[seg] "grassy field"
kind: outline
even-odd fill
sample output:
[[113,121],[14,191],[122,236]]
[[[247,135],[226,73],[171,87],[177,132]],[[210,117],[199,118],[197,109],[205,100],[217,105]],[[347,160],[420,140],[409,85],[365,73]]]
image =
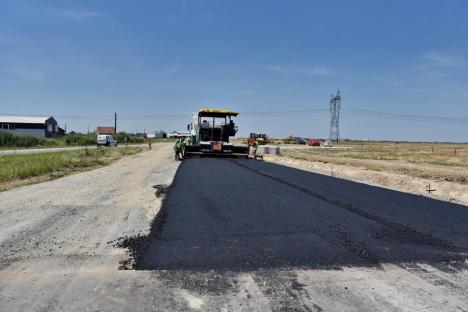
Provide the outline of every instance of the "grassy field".
[[295,159],[301,161],[341,165],[349,167],[358,167],[376,171],[403,174],[408,176],[434,180],[455,182],[463,184],[468,184],[468,144],[431,143],[383,142],[339,142],[332,148],[314,148],[282,149],[280,157]]
[[49,153],[44,153],[20,155],[10,155],[0,156],[0,191],[16,186],[28,184],[37,181],[44,181],[60,177],[74,172],[87,170],[109,164],[124,156],[135,154],[142,150],[138,148],[126,147],[117,149],[113,148],[86,149],[78,151],[69,151]]
[[311,148],[302,150],[298,149],[293,151],[284,150],[284,154],[291,157],[295,155],[301,158],[309,156],[344,158],[379,160],[402,161],[417,164],[425,164],[468,167],[468,144],[432,143],[412,143],[402,142],[398,143],[390,142],[341,142],[334,145],[334,148]]

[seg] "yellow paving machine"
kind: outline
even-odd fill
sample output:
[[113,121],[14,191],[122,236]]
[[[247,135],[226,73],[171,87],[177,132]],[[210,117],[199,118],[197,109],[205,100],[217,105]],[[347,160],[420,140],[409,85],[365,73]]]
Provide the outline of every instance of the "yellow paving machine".
[[200,155],[199,156],[211,155],[218,156],[228,156],[246,158],[249,156],[249,147],[246,145],[234,145],[229,140],[237,134],[238,128],[233,121],[233,117],[237,117],[239,113],[228,110],[220,109],[202,109],[197,113],[193,113],[191,122],[188,126],[188,130],[192,134],[188,139],[188,143],[185,150],[185,157]]

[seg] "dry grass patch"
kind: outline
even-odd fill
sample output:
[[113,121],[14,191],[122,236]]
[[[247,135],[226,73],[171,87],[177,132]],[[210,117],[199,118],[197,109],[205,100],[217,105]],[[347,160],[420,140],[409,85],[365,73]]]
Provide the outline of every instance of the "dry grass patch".
[[141,151],[141,148],[126,147],[117,149],[112,148],[86,149],[75,151],[70,151],[30,154],[18,155],[10,155],[0,156],[0,191],[23,185],[54,179],[78,171],[88,170],[107,165],[124,156],[135,154]]
[[375,171],[387,171],[399,173],[414,177],[455,182],[464,184],[468,184],[468,144],[420,143],[412,143],[368,142],[358,143],[354,142],[352,143],[341,143],[335,146],[338,148],[317,148],[295,149],[284,149],[281,156],[284,157],[308,161],[312,161],[337,164],[364,168]]
[[448,166],[463,166],[468,167],[468,144],[431,143],[414,143],[402,142],[398,143],[392,142],[361,142],[340,143],[335,145],[337,148],[313,148],[304,150],[309,154],[324,156],[347,158],[383,160],[397,160],[415,163],[423,163]]

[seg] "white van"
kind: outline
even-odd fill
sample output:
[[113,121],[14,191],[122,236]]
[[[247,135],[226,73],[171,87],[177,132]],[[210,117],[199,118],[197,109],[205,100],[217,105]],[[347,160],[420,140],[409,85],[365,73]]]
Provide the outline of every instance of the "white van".
[[117,140],[116,140],[111,136],[113,135],[98,135],[97,138],[97,145],[100,146],[105,146],[110,147],[112,146],[117,147]]

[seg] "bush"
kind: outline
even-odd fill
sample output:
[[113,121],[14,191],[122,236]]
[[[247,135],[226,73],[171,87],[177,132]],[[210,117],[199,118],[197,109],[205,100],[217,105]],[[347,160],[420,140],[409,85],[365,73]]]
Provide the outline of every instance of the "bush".
[[[49,147],[72,146],[80,146],[95,145],[97,137],[95,134],[83,134],[75,133],[67,134],[61,137],[45,138],[30,137],[14,135],[9,133],[0,132],[0,147]],[[121,132],[113,135],[119,144],[130,143],[144,143],[144,139],[132,134]]]
[[32,137],[24,136],[17,136],[9,133],[1,132],[0,133],[0,146],[3,147],[32,147],[43,146],[46,144],[46,140],[43,138]]
[[[134,134],[129,134],[124,132],[120,132],[118,133],[113,135],[113,137],[117,140],[119,144],[132,143],[144,143],[145,140],[144,139],[139,137]],[[125,138],[127,138],[127,141],[125,141]]]
[[96,144],[96,135],[92,134],[80,134],[74,133],[76,134],[71,134],[65,135],[63,139],[65,145],[92,145]]

